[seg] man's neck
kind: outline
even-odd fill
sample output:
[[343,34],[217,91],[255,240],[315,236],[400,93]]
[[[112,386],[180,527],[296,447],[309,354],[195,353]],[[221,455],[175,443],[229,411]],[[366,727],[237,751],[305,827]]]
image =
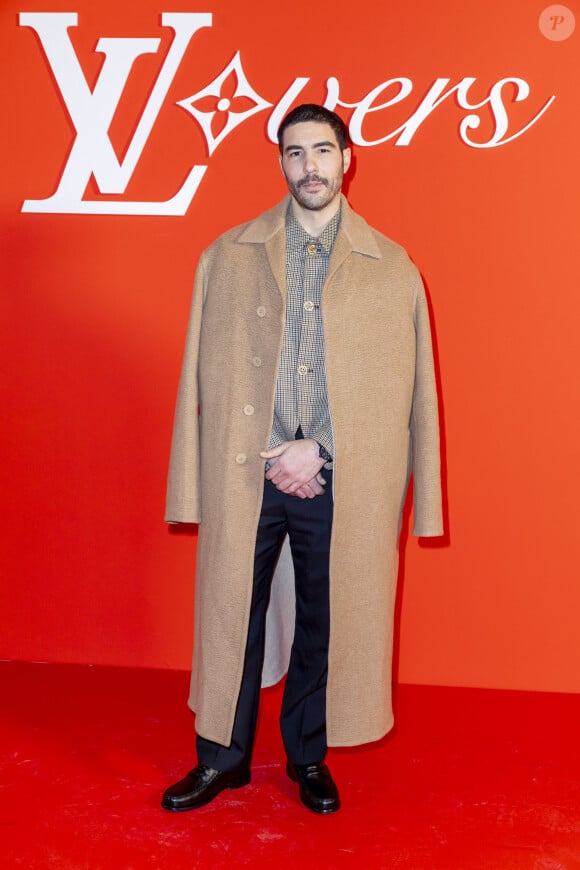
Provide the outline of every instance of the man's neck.
[[318,238],[339,210],[340,206],[340,195],[339,195],[323,209],[319,210],[308,209],[301,206],[293,197],[292,202],[292,207],[294,216],[297,221],[308,234],[314,238]]

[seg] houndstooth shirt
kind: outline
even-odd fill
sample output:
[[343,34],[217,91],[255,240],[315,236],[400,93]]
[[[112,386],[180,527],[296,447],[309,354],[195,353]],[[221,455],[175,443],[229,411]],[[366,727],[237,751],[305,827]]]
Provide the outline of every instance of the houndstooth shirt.
[[286,265],[287,299],[285,329],[276,389],[273,426],[269,448],[295,438],[299,426],[304,437],[316,439],[334,456],[334,446],[327,394],[323,327],[321,315],[321,296],[330,257],[340,223],[340,208],[318,238],[311,237],[295,219],[290,202],[286,218]]

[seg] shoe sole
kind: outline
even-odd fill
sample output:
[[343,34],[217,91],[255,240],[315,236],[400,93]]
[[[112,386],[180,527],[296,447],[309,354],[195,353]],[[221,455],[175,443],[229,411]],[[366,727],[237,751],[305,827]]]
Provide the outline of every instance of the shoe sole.
[[235,790],[250,784],[251,780],[251,771],[233,779],[226,784],[216,792],[209,797],[207,797],[187,806],[175,806],[163,799],[161,803],[161,807],[166,810],[172,812],[184,812],[194,810],[202,807],[208,804],[221,794],[225,789]]

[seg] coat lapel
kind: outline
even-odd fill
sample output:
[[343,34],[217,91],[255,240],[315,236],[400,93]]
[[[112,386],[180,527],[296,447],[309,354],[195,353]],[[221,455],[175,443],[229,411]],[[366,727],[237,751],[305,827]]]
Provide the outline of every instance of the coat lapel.
[[327,286],[348,257],[353,253],[377,259],[381,258],[380,251],[371,229],[364,219],[352,211],[344,195],[341,196],[342,210],[340,227],[330,259],[325,285]]
[[286,239],[285,228],[282,226],[282,230],[277,232],[276,234],[266,241],[265,245],[269,263],[282,297],[286,300],[286,289],[287,285],[286,274],[286,255],[285,251],[286,245]]
[[264,244],[270,267],[275,279],[282,297],[286,297],[285,229],[285,218],[290,196],[286,196],[278,205],[262,214],[255,220],[245,226],[236,241],[240,244]]

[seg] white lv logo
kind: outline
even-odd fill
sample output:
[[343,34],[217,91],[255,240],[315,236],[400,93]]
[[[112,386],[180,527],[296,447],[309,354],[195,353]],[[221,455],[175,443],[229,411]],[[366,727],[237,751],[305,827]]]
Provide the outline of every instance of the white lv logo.
[[142,54],[157,52],[160,42],[159,38],[100,38],[95,49],[106,56],[93,92],[89,87],[68,34],[68,27],[78,25],[77,13],[20,13],[19,23],[35,30],[39,37],[76,131],[76,136],[57,190],[51,197],[41,200],[26,200],[21,210],[25,212],[97,214],[184,215],[208,166],[194,166],[179,191],[171,198],[161,202],[105,200],[92,201],[82,199],[92,173],[101,193],[117,194],[124,193],[138,162],[174,76],[193,35],[201,28],[211,26],[211,13],[162,13],[162,24],[173,29],[175,36],[123,160],[118,160],[108,135],[108,130],[135,60]]

